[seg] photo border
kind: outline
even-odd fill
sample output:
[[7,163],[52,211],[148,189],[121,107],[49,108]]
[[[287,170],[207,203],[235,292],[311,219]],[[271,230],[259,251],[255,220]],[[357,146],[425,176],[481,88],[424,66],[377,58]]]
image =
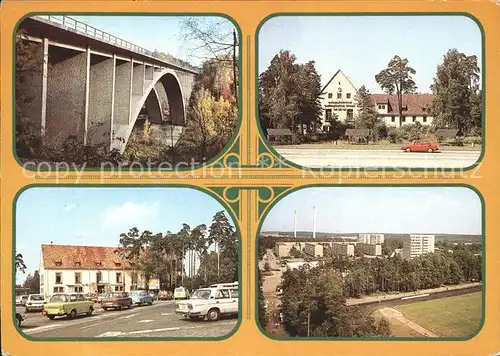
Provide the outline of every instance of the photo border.
[[135,338],[125,337],[55,337],[37,338],[26,334],[18,327],[15,313],[16,313],[15,295],[16,285],[16,270],[12,265],[12,281],[11,290],[12,300],[12,322],[18,334],[26,340],[34,342],[106,342],[110,341],[115,342],[147,342],[182,341],[219,341],[227,339],[233,336],[239,329],[243,320],[242,295],[243,290],[241,282],[242,280],[242,249],[243,245],[241,231],[238,221],[225,201],[213,193],[204,188],[188,184],[157,184],[153,185],[145,184],[110,184],[106,185],[98,184],[44,184],[36,183],[24,186],[15,194],[12,204],[12,246],[11,265],[15,261],[16,251],[16,225],[17,201],[24,191],[34,188],[101,188],[105,189],[136,188],[183,188],[200,191],[219,202],[225,210],[232,221],[238,236],[238,290],[239,295],[238,302],[238,320],[235,326],[231,332],[223,336],[217,337],[139,337]]
[[[279,341],[328,341],[332,342],[339,341],[390,341],[394,342],[403,341],[431,342],[466,341],[470,340],[477,336],[483,328],[486,318],[485,314],[486,308],[486,269],[485,226],[486,222],[485,215],[485,203],[484,198],[477,188],[468,184],[457,183],[443,184],[347,184],[337,185],[336,184],[310,184],[293,188],[270,203],[264,211],[257,227],[255,249],[255,263],[254,276],[255,289],[254,318],[258,329],[262,335],[272,340]],[[481,233],[482,255],[482,273],[481,296],[482,302],[481,309],[482,313],[480,325],[473,334],[467,337],[398,337],[394,336],[384,337],[298,337],[286,336],[284,337],[269,335],[260,323],[259,318],[259,301],[258,294],[260,289],[259,278],[259,237],[261,233],[262,226],[269,213],[275,205],[285,197],[297,191],[310,188],[329,188],[340,189],[356,187],[359,188],[378,188],[382,190],[384,188],[411,188],[415,187],[420,188],[424,187],[429,188],[444,188],[459,187],[471,190],[477,195],[481,203],[481,219],[482,229]]]

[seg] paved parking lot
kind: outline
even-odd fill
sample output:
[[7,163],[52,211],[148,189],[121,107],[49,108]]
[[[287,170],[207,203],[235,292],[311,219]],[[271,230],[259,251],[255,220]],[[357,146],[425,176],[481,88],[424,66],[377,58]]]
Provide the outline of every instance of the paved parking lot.
[[[80,316],[73,320],[63,317],[50,320],[39,312],[26,313],[26,319],[22,324],[21,330],[28,336],[35,338],[78,338],[101,337],[122,337],[126,338],[139,337],[222,337],[232,332],[237,323],[237,318],[222,318],[215,322],[185,320],[175,314],[175,301],[159,301],[150,306],[142,306],[120,311],[109,310],[105,312],[97,303],[92,317]],[[24,308],[17,307],[18,311],[24,312]]]

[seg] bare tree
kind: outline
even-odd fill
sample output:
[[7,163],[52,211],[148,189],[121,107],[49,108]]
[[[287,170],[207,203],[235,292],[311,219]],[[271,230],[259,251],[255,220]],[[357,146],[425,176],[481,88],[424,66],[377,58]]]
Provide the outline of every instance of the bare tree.
[[238,104],[238,73],[237,50],[239,45],[236,30],[233,26],[228,26],[228,20],[220,18],[194,17],[185,17],[181,23],[181,39],[186,43],[192,43],[191,47],[187,48],[189,56],[202,59],[214,59],[221,62],[232,62],[233,72],[234,96],[236,100],[236,104]]

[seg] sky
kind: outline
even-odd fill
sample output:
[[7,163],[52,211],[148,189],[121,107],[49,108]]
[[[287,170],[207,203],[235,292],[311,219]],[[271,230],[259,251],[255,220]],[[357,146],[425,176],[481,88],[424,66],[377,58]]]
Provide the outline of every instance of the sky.
[[63,187],[52,188],[48,187],[40,188],[29,188],[21,194],[16,205],[16,252],[22,254],[27,267],[26,274],[18,273],[17,280],[22,282],[27,274],[38,270],[40,259],[40,244],[56,244],[106,246],[118,246],[120,234],[136,226],[140,231],[147,230],[155,233],[178,232],[184,223],[190,224],[191,228],[203,223],[209,227],[215,213],[225,209],[220,203],[206,193],[191,188],[176,188],[146,187],[142,188],[124,187],[108,187],[104,188],[94,187],[77,188]]
[[262,27],[259,34],[258,45],[259,50],[258,67],[259,73],[265,71],[273,57],[281,50],[289,50],[295,54],[299,63],[303,63],[312,60],[316,61],[316,68],[321,77],[323,87],[339,68],[348,76],[357,88],[364,84],[372,93],[382,92],[374,78],[376,74],[383,70],[396,54],[409,60],[409,65],[417,71],[413,78],[418,86],[417,92],[427,93],[435,75],[437,65],[442,63],[443,55],[450,49],[455,48],[468,55],[476,55],[481,69],[481,33],[477,24],[470,18],[462,16],[281,16],[269,19]]
[[481,202],[477,194],[468,188],[460,187],[320,187],[316,188],[307,188],[291,193],[276,204],[265,218],[261,231],[294,231],[294,210],[297,210],[297,231],[313,231],[313,206],[315,206],[317,232],[341,233],[396,233],[467,234],[482,235],[482,225]]
[[[157,50],[166,53],[168,53],[179,59],[186,61],[196,66],[201,64],[203,58],[197,58],[189,55],[191,50],[199,46],[201,42],[195,41],[188,41],[184,40],[181,28],[181,20],[186,17],[178,16],[70,16],[76,19],[87,24],[151,51]],[[223,23],[221,28],[226,32],[232,31],[234,27],[230,21],[224,18],[212,16],[207,16],[203,17],[195,17],[203,21],[213,23]],[[197,57],[205,57],[209,54],[205,52],[199,49]]]

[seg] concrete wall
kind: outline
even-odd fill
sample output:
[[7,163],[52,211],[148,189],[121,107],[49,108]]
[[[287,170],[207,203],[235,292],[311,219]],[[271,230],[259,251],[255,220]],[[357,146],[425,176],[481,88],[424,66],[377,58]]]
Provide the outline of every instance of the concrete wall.
[[[49,65],[47,83],[47,105],[46,136],[49,141],[55,143],[61,143],[71,135],[75,135],[78,142],[83,143],[85,127],[85,107],[86,91],[87,55],[85,52],[81,52],[66,50],[65,54],[67,57],[59,53],[53,57],[54,48],[49,46]],[[56,56],[58,61],[52,60]]]
[[113,80],[114,66],[114,58],[98,58],[94,55],[90,68],[89,94],[88,133],[88,144],[95,144],[105,142],[109,142],[111,138],[112,123],[113,105],[113,90],[114,84]]
[[114,109],[113,124],[122,125],[128,125],[130,120],[132,87],[132,61],[127,62],[118,60],[117,59],[115,73],[115,90]]

